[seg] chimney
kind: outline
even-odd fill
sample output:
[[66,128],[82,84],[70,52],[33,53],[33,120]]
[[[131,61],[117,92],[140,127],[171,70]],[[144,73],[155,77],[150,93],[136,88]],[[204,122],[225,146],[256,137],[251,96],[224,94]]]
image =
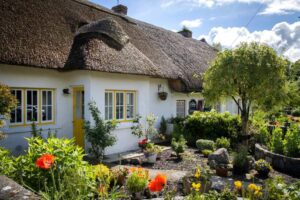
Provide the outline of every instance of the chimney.
[[120,14],[127,15],[128,8],[127,7],[127,6],[120,4],[117,5],[113,7],[112,6],[112,10],[116,13]]
[[192,31],[191,31],[185,27],[180,31],[178,33],[187,38],[192,38]]

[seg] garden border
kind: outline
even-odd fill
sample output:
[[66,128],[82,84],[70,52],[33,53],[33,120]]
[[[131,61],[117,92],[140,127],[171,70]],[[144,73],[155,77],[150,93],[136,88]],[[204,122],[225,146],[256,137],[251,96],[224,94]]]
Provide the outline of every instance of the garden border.
[[264,159],[271,164],[273,168],[277,170],[293,176],[300,177],[300,158],[295,158],[289,157],[279,154],[274,153],[269,151],[265,149],[259,144],[255,144],[255,158],[258,159]]

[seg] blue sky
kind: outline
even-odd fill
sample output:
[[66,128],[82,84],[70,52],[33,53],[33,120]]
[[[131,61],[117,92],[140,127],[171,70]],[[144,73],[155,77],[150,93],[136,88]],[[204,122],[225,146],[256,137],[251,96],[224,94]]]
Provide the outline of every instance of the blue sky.
[[[193,32],[193,37],[197,39],[204,37],[211,43],[220,43],[227,48],[232,48],[242,41],[251,41],[259,38],[259,41],[269,44],[284,55],[294,60],[300,59],[300,23],[300,0],[120,0],[120,2],[128,7],[128,16],[174,31],[179,30],[185,25]],[[93,2],[109,8],[117,4],[117,0],[90,0]],[[255,17],[247,27],[246,25],[249,21],[255,14]]]

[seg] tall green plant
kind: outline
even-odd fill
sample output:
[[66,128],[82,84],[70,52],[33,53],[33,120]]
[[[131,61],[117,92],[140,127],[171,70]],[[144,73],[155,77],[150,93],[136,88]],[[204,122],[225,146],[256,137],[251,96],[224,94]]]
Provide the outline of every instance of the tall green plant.
[[116,128],[116,123],[115,121],[111,121],[105,122],[104,121],[100,116],[100,112],[95,102],[91,102],[87,105],[89,105],[89,109],[90,111],[95,124],[93,127],[90,122],[91,121],[85,121],[84,125],[85,133],[87,140],[91,145],[89,152],[94,155],[96,159],[97,159],[101,162],[103,159],[105,148],[112,146],[116,143],[116,137],[110,133]]
[[167,128],[167,122],[165,118],[164,117],[163,115],[161,118],[159,131],[160,131],[161,134],[166,134]]

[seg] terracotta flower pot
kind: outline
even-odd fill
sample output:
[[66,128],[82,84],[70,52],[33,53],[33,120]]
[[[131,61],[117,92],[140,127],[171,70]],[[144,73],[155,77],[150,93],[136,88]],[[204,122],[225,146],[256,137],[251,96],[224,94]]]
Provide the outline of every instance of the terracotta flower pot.
[[223,177],[227,177],[228,175],[228,169],[226,168],[216,168],[216,175]]

